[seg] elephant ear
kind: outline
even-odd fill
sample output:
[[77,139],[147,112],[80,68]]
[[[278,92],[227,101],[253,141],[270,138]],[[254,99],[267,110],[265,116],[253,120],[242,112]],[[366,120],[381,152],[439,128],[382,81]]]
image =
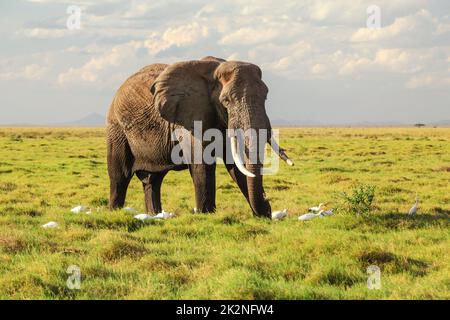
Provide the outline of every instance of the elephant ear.
[[194,121],[202,121],[204,131],[212,126],[215,116],[215,111],[211,102],[210,92],[214,82],[213,74],[220,62],[216,61],[188,61],[174,64],[165,69],[157,78],[150,89],[154,97],[153,101],[162,118],[172,123],[180,125],[188,130],[192,130],[194,126]]

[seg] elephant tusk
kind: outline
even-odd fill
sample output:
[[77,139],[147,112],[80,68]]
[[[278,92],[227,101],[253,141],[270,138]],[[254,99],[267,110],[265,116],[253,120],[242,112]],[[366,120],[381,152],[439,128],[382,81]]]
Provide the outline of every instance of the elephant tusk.
[[272,136],[269,142],[269,143],[274,151],[277,153],[280,158],[286,162],[289,166],[293,166],[294,164],[292,160],[290,159],[289,158],[284,151],[284,149],[280,148],[278,144],[275,140],[273,136]]
[[246,169],[237,151],[237,141],[236,137],[231,137],[231,150],[233,159],[238,169],[246,176],[254,178],[256,176],[255,175]]

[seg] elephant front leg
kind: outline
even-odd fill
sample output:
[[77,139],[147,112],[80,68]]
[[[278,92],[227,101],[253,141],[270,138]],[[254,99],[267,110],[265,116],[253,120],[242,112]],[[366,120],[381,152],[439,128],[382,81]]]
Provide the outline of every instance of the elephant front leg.
[[140,171],[136,173],[138,177],[141,181],[143,185],[144,192],[145,198],[145,207],[147,213],[158,213],[162,212],[161,199],[161,187],[163,179],[168,172],[153,173],[149,173],[144,171]]
[[209,165],[205,164],[190,164],[189,169],[194,185],[195,191],[196,207],[198,212],[214,212],[216,208],[215,196],[216,192],[216,186],[215,175],[216,165],[214,164]]
[[225,164],[227,170],[229,174],[233,180],[238,186],[242,194],[243,194],[247,201],[249,201],[248,189],[246,176],[243,175],[239,170],[235,164]]

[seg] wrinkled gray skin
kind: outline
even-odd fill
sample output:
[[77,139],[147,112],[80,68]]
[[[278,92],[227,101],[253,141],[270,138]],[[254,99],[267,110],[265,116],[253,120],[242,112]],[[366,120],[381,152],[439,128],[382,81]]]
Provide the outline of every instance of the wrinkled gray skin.
[[[214,57],[206,57],[201,60],[176,63],[172,65],[158,64],[149,65],[127,79],[117,92],[111,105],[107,120],[107,145],[108,171],[110,179],[110,209],[121,208],[124,204],[128,185],[134,173],[142,181],[145,195],[146,210],[150,213],[161,212],[160,190],[164,176],[171,170],[189,169],[195,187],[196,209],[201,212],[213,212],[215,208],[215,164],[174,165],[171,160],[171,150],[177,142],[171,141],[171,135],[174,130],[181,127],[192,130],[194,120],[203,122],[203,129],[218,128],[222,130],[224,139],[229,139],[225,133],[225,129],[272,129],[265,110],[265,104],[268,88],[261,79],[262,75],[259,67],[249,63],[233,61],[228,62]],[[246,168],[256,176],[254,178],[245,176],[238,170],[233,161],[227,160],[226,168],[248,202],[254,214],[258,216],[271,217],[271,206],[265,198],[263,179],[260,172],[262,158],[257,164],[249,164],[248,153],[244,158]]]

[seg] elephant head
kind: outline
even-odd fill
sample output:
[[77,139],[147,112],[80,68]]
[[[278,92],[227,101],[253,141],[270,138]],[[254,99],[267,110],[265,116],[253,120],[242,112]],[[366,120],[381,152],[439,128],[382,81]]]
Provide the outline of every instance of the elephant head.
[[[258,152],[257,146],[264,147],[265,143],[269,143],[282,159],[292,163],[271,137],[271,125],[265,109],[265,102],[268,92],[268,88],[262,80],[262,73],[259,67],[251,63],[234,61],[227,61],[211,57],[206,57],[201,60],[176,63],[166,68],[157,78],[151,88],[154,99],[154,103],[161,116],[167,121],[180,125],[189,130],[193,129],[194,121],[202,121],[204,129],[218,127],[245,131],[252,129],[256,135],[246,136],[245,141],[245,158],[241,159],[237,150],[236,136],[231,136],[231,148],[233,159],[238,169],[247,177],[248,199],[254,214],[261,216],[270,216],[271,210],[269,203],[265,198],[261,170],[263,163],[263,152]],[[259,133],[263,128],[268,134],[262,139]],[[251,161],[253,152],[257,152],[256,161]]]

